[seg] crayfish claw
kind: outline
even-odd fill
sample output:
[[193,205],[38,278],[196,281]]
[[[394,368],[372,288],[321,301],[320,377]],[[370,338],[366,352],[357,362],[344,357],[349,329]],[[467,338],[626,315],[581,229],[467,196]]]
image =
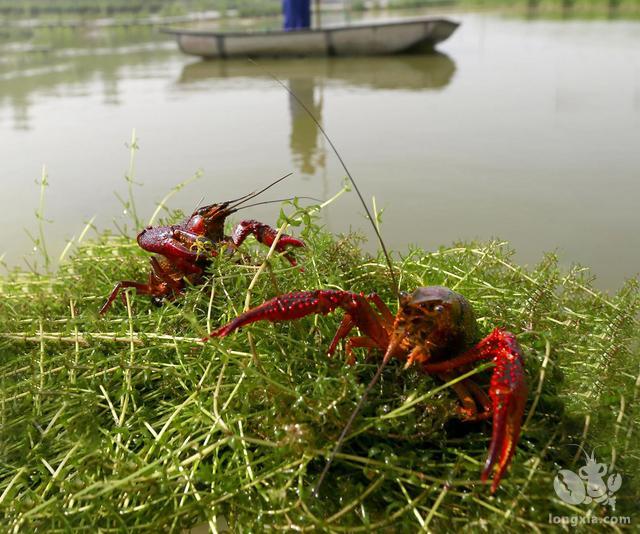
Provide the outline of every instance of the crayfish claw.
[[488,336],[494,338],[490,344],[495,364],[489,392],[493,408],[493,432],[488,454],[480,480],[485,481],[493,474],[491,489],[492,495],[496,491],[504,474],[508,467],[515,452],[516,445],[518,441],[527,397],[527,389],[521,350],[518,345],[513,334],[497,329]]

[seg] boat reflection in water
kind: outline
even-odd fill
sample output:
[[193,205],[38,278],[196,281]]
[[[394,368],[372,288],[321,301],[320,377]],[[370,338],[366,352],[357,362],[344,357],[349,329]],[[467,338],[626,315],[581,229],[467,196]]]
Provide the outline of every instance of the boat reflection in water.
[[[324,87],[328,85],[372,89],[410,91],[438,90],[448,86],[456,70],[455,62],[445,54],[436,52],[429,54],[349,58],[321,58],[261,60],[259,65],[246,60],[200,61],[184,66],[178,83],[186,85],[220,79],[245,78],[270,80],[274,77],[284,82],[314,115],[321,125],[324,99]],[[319,169],[325,169],[326,151],[318,127],[290,94],[289,103],[291,121],[290,148],[294,163],[303,175],[313,175]]]

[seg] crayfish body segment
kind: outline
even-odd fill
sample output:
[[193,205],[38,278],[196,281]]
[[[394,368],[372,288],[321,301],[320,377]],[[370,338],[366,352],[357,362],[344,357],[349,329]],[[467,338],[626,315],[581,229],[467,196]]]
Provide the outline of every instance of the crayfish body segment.
[[[376,293],[366,296],[348,291],[330,290],[298,291],[276,297],[242,314],[210,334],[209,338],[226,336],[238,329],[257,321],[266,320],[274,322],[293,320],[314,314],[327,314],[339,308],[346,312],[328,349],[329,354],[333,353],[341,340],[346,338],[345,347],[349,363],[356,362],[352,351],[357,348],[379,349],[385,353],[385,358],[393,357],[405,362],[405,367],[418,364],[423,372],[434,375],[444,381],[449,381],[468,370],[471,365],[482,360],[491,360],[495,363],[489,389],[489,397],[470,377],[455,383],[452,388],[460,400],[459,414],[464,420],[473,421],[493,418],[492,437],[486,462],[481,475],[482,481],[492,476],[491,493],[495,492],[513,457],[520,432],[527,396],[527,389],[522,352],[513,334],[498,328],[477,343],[476,324],[471,304],[461,295],[440,285],[417,288],[412,294],[401,294],[399,309],[395,317]],[[360,330],[362,336],[348,337],[355,326]]]

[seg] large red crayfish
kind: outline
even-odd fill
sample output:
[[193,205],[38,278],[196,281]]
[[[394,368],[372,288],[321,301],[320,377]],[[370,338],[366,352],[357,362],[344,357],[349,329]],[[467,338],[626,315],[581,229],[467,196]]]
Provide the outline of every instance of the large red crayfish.
[[346,339],[346,351],[349,363],[354,363],[353,349],[360,347],[384,350],[384,363],[393,357],[405,361],[405,368],[417,363],[424,372],[437,376],[444,381],[449,381],[476,362],[482,360],[494,360],[494,367],[489,389],[489,396],[470,378],[454,383],[452,387],[460,400],[460,414],[464,420],[475,421],[493,418],[493,431],[488,455],[480,478],[484,481],[492,475],[491,493],[495,492],[514,454],[520,431],[527,395],[527,387],[521,350],[513,334],[498,328],[477,343],[475,317],[469,302],[460,294],[441,286],[419,287],[412,294],[400,293],[400,307],[395,317],[379,296],[336,290],[323,290],[292,292],[272,299],[240,315],[227,324],[210,333],[210,337],[224,337],[239,328],[259,320],[286,321],[301,318],[311,314],[327,314],[341,307],[345,314],[328,349],[330,355],[334,353],[340,340],[346,338],[355,326],[363,335]]
[[[127,288],[135,288],[138,293],[152,296],[154,302],[159,303],[165,300],[172,300],[183,292],[187,284],[196,285],[202,283],[202,276],[206,268],[222,248],[232,251],[239,247],[248,236],[253,234],[258,242],[270,247],[274,242],[277,232],[274,228],[255,220],[243,220],[234,229],[230,237],[224,234],[224,225],[227,217],[238,210],[240,206],[287,177],[288,175],[274,182],[261,190],[230,201],[205,206],[197,209],[182,224],[167,226],[148,226],[137,235],[137,242],[142,249],[157,254],[150,258],[151,269],[147,283],[131,281],[121,281],[116,284],[99,313],[106,313],[121,290]],[[304,242],[292,236],[283,234],[276,245],[276,251],[281,252],[292,265],[296,265],[295,257],[287,250],[287,246],[304,247]]]

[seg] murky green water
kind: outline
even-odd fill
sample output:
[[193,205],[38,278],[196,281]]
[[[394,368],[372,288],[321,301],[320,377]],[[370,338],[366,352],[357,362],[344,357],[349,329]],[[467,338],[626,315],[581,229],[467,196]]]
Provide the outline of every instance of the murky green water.
[[[37,43],[51,49],[23,51],[5,42],[0,60],[0,184],[0,251],[8,264],[19,264],[32,247],[23,229],[34,229],[41,167],[45,162],[49,175],[46,212],[49,249],[59,254],[68,238],[81,232],[85,221],[95,215],[97,228],[112,227],[112,220],[125,221],[115,191],[126,195],[127,141],[135,126],[141,147],[136,162],[138,212],[146,219],[169,189],[202,168],[205,175],[173,198],[170,206],[189,211],[202,198],[208,202],[235,197],[294,169],[295,173],[273,196],[296,194],[327,197],[340,188],[344,172],[313,124],[266,72],[277,75],[315,110],[367,195],[385,208],[382,232],[391,248],[403,250],[410,242],[430,249],[462,239],[488,239],[497,235],[512,242],[522,263],[536,263],[544,251],[557,251],[565,264],[579,262],[591,266],[601,288],[615,289],[640,268],[640,22],[617,20],[530,20],[514,16],[454,13],[450,17],[463,23],[456,34],[440,47],[439,55],[388,58],[261,61],[258,66],[242,61],[204,63],[177,53],[173,43],[147,30],[78,35],[55,31],[40,36]],[[327,209],[324,222],[335,232],[358,228],[370,233],[354,194]],[[278,207],[259,207],[246,214],[273,222]]]

